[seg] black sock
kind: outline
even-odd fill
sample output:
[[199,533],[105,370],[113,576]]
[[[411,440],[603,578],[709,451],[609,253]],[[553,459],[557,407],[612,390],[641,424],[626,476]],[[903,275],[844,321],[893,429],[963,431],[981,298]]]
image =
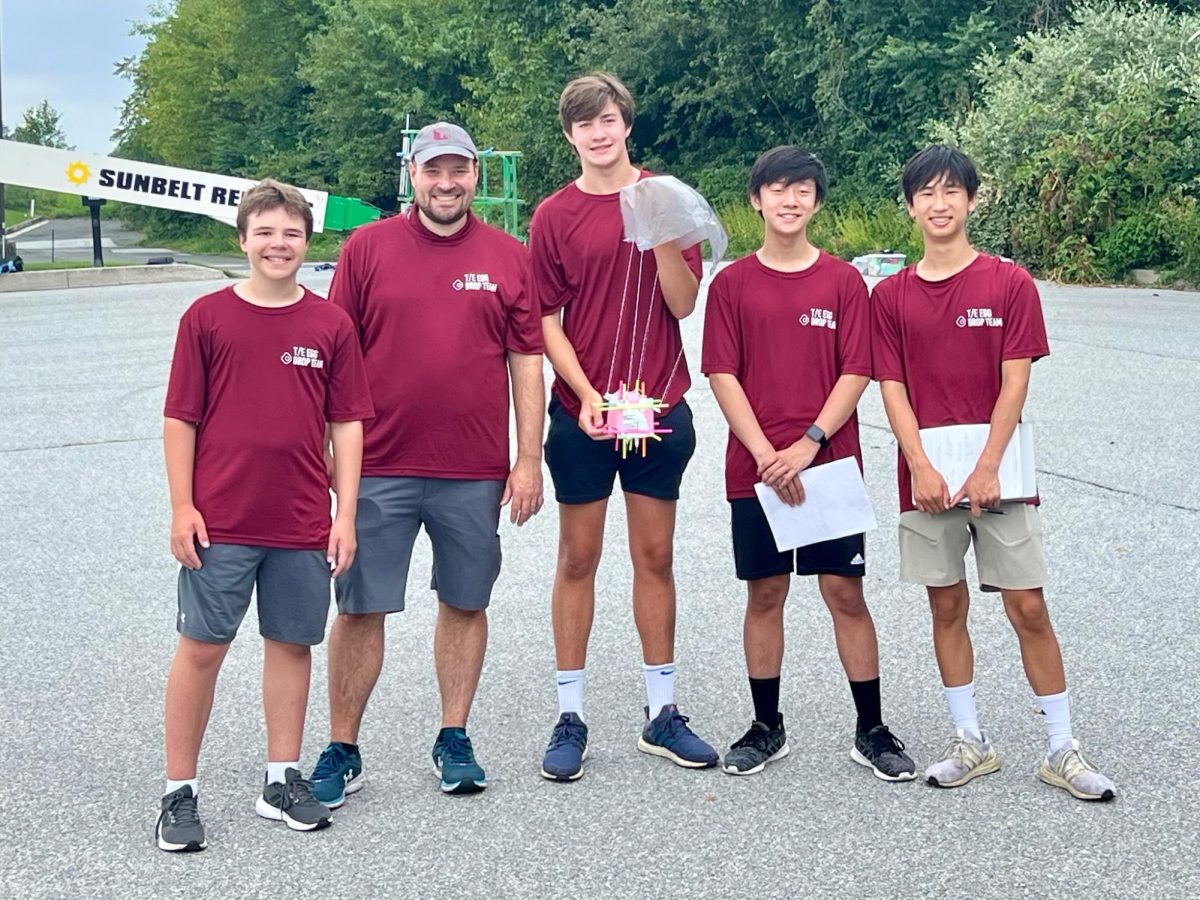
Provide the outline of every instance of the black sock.
[[771,728],[778,727],[779,716],[780,676],[770,678],[749,678],[750,687],[755,713],[755,719]]
[[878,677],[869,681],[849,682],[858,717],[857,722],[857,733],[865,733],[877,726],[882,724],[881,709],[880,681]]

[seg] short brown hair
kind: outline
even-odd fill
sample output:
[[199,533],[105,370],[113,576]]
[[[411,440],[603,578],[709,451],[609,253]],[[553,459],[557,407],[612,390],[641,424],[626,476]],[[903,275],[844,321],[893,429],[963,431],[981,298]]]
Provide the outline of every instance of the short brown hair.
[[306,198],[296,188],[268,178],[261,181],[243,194],[238,206],[236,225],[239,236],[245,238],[247,231],[249,218],[252,214],[266,212],[280,207],[290,214],[303,220],[305,226],[306,240],[311,239],[313,231],[313,219],[312,210]]
[[610,100],[616,104],[627,127],[632,126],[634,114],[634,102],[628,89],[615,75],[601,71],[596,71],[577,78],[568,83],[560,95],[559,110],[563,130],[569,134],[572,124],[596,117]]

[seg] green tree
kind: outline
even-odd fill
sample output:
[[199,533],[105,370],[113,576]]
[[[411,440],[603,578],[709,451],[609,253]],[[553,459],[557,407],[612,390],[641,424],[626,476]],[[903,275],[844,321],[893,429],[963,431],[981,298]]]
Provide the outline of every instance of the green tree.
[[251,177],[273,175],[288,179],[304,167],[307,132],[306,100],[309,89],[298,77],[297,69],[307,35],[319,26],[324,3],[315,0],[180,0],[172,6],[153,10],[164,17],[141,26],[148,45],[136,61],[122,61],[117,68],[132,79],[131,99],[124,108],[119,133],[123,152],[131,145],[168,164]]
[[61,149],[71,149],[60,126],[61,115],[48,101],[44,100],[23,112],[21,123],[14,128],[9,136],[11,140]]
[[1014,255],[1055,278],[1096,280],[1123,276],[1131,267],[1169,265],[1186,253],[1177,243],[1172,216],[1192,208],[1200,187],[1200,14],[1174,12],[1165,5],[1124,5],[1108,1],[1084,3],[1073,10],[1073,21],[1059,28],[1024,36],[1010,55],[989,54],[976,68],[984,85],[979,104],[959,122],[942,126],[938,133],[958,142],[978,160],[989,186],[980,209],[980,231],[991,248]]

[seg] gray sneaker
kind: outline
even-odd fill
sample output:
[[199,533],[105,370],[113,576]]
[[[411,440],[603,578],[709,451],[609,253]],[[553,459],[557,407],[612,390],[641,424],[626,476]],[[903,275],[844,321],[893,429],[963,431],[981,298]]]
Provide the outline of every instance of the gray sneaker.
[[777,727],[772,728],[757,720],[753,721],[748,731],[732,745],[723,762],[722,767],[725,772],[732,775],[751,775],[762,771],[767,764],[785,758],[790,752],[782,718],[780,714]]
[[943,752],[941,760],[929,766],[925,772],[925,780],[929,785],[946,788],[962,786],[975,777],[996,772],[1000,767],[1000,759],[984,731],[979,742],[966,735],[962,729],[958,729],[954,740],[949,743]]
[[1116,790],[1113,781],[1098,771],[1083,755],[1078,741],[1072,740],[1070,745],[1048,755],[1043,761],[1038,771],[1038,777],[1045,783],[1064,789],[1078,799],[1092,801],[1108,801],[1115,798]]
[[909,781],[916,778],[916,765],[905,751],[905,744],[894,736],[885,724],[873,727],[869,732],[856,734],[855,741],[850,753],[851,760],[871,769],[877,778],[887,781]]
[[190,785],[185,786],[163,797],[161,801],[161,807],[156,826],[156,840],[159,848],[165,851],[174,852],[203,850],[207,846],[204,827],[199,817],[197,802]]
[[302,777],[296,768],[288,768],[285,772],[285,783],[268,783],[256,802],[256,811],[259,816],[276,821],[283,821],[291,830],[308,831],[323,829],[331,824],[331,811],[313,796],[311,783]]

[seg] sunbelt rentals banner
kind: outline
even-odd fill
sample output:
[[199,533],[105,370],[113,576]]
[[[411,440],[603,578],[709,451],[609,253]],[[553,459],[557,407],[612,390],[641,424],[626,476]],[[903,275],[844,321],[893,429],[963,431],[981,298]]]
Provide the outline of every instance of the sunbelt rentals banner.
[[[235,224],[237,207],[243,193],[256,184],[254,180],[136,161],[94,155],[0,139],[0,183],[10,184],[155,207],[208,216],[231,225]],[[313,210],[314,231],[323,231],[328,193],[300,188]]]

